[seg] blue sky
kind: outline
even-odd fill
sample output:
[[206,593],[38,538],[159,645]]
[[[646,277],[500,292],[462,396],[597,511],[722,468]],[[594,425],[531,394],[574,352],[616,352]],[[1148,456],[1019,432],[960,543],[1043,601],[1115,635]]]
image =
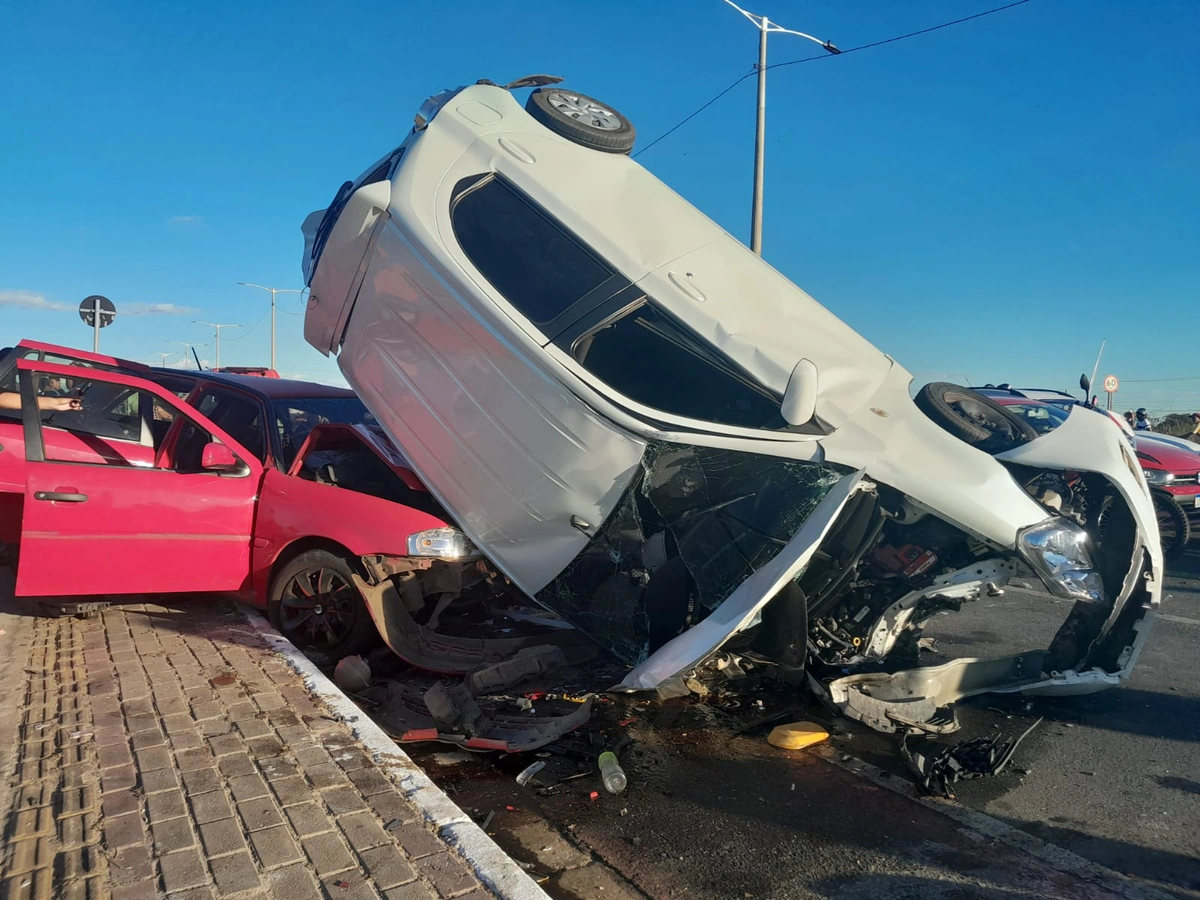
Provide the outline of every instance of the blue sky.
[[[3,345],[23,336],[89,347],[91,337],[73,310],[85,295],[102,292],[124,312],[102,337],[103,350],[148,362],[172,340],[212,341],[195,319],[242,324],[223,333],[223,364],[266,364],[269,355],[268,296],[236,281],[300,288],[301,220],[328,202],[339,184],[402,141],[423,98],[442,87],[547,71],[621,109],[637,126],[642,147],[753,66],[758,38],[752,26],[719,0],[407,3],[48,3],[10,3],[0,35],[0,340]],[[769,72],[764,256],[921,379],[1000,381],[1069,389],[1108,339],[1102,369],[1124,379],[1117,405],[1200,409],[1200,367],[1193,337],[1200,315],[1200,5],[1190,0],[1033,0],[1014,9],[918,38]],[[752,77],[637,159],[739,238],[748,240],[755,83]],[[747,8],[849,48],[980,11],[1001,0],[748,0]],[[284,374],[334,381],[337,367],[303,342],[297,295],[280,296],[279,367]],[[811,56],[819,47],[779,34],[770,40],[770,63]]]

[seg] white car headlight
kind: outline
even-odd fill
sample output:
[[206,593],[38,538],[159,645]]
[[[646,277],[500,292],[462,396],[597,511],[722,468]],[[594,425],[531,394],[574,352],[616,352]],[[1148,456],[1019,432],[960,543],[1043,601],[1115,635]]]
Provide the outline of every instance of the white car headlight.
[[407,538],[408,556],[433,557],[446,560],[469,560],[482,556],[462,532],[449,527],[426,530],[411,534]]
[[1143,469],[1143,473],[1148,484],[1157,485],[1166,485],[1172,483],[1175,479],[1174,474],[1161,469]]
[[1018,548],[1023,556],[1042,578],[1051,592],[1062,597],[1089,600],[1102,600],[1104,596],[1103,580],[1093,566],[1088,548],[1089,538],[1082,528],[1062,518],[1054,518],[1026,528],[1018,536]]

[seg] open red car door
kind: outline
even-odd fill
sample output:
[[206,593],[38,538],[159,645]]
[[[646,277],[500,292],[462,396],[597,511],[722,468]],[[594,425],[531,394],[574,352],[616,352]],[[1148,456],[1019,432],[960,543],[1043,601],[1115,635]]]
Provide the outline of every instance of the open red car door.
[[[250,548],[256,498],[263,473],[261,463],[203,415],[151,381],[116,372],[87,370],[32,360],[19,361],[26,462],[23,513],[16,591],[19,596],[79,595],[238,590],[248,585]],[[108,454],[88,463],[61,458],[49,433],[87,424],[89,439],[103,443],[106,437],[93,425],[98,414],[114,421],[152,422],[154,427],[141,428],[152,465]],[[72,393],[81,397],[82,411],[39,412],[36,385],[42,375],[71,379]]]

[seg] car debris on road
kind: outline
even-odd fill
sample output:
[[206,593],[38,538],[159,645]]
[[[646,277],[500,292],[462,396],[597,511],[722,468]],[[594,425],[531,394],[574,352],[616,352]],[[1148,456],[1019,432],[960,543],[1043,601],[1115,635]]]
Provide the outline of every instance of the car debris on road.
[[907,735],[901,736],[900,753],[926,792],[949,799],[955,799],[950,787],[956,781],[998,775],[1008,766],[1021,742],[1042,722],[1039,718],[1017,738],[1005,739],[998,735],[977,738],[957,743],[951,746],[942,746],[924,753],[910,750],[907,743]]

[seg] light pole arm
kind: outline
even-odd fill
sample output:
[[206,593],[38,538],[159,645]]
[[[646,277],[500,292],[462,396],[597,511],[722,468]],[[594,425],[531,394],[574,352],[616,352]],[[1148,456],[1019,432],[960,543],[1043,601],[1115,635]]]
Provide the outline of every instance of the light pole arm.
[[816,43],[832,54],[837,54],[841,52],[831,41],[824,41],[812,35],[783,27],[763,16],[751,13],[729,0],[724,0],[725,3],[735,9],[761,30],[770,33],[785,33],[804,38]]
[[762,232],[764,177],[766,93],[767,47],[768,35],[772,33],[790,34],[806,39],[818,44],[828,52],[835,55],[842,52],[829,41],[823,41],[809,34],[786,28],[770,21],[767,16],[753,14],[737,5],[733,0],[723,0],[726,4],[734,9],[755,25],[759,32],[759,58],[756,67],[758,79],[754,168],[752,194],[752,215],[750,249],[757,255],[762,256]]

